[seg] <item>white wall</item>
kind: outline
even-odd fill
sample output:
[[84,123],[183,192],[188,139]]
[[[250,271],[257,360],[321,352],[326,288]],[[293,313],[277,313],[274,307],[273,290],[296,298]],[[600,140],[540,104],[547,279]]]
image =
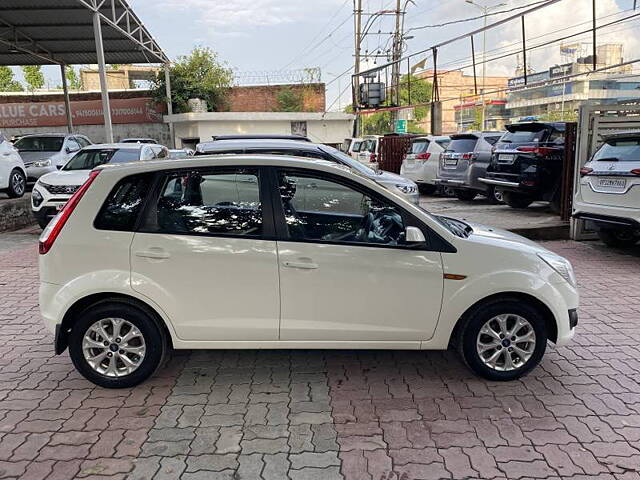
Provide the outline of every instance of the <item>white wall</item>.
[[[113,124],[114,140],[117,141],[124,138],[131,137],[148,137],[156,139],[163,145],[169,145],[169,128],[167,124],[159,123],[145,123],[143,124]],[[74,133],[86,135],[94,143],[106,143],[106,136],[104,125],[78,125],[73,128]],[[46,133],[67,132],[67,126],[58,126],[56,127],[32,127],[10,128],[2,128],[1,130],[9,139],[12,135],[34,133]]]

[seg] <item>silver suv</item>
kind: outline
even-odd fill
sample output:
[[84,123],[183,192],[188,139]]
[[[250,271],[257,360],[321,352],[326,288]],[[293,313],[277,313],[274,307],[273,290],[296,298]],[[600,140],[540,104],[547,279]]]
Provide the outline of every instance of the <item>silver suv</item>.
[[491,151],[493,146],[502,136],[503,132],[470,132],[451,136],[451,142],[441,156],[438,168],[438,176],[436,184],[452,188],[457,198],[461,200],[472,201],[478,194],[482,194],[492,201],[500,201],[493,187],[478,181],[484,176],[491,159]]

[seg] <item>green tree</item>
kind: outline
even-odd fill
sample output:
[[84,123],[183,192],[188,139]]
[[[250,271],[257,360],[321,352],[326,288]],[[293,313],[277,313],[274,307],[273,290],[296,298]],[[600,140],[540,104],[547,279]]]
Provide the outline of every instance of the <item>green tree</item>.
[[23,91],[23,87],[20,82],[14,79],[14,75],[13,71],[10,67],[6,66],[0,66],[0,91],[9,92]]
[[304,103],[304,98],[302,93],[290,87],[283,87],[278,92],[276,96],[278,111],[287,112],[299,112],[303,111]]
[[542,121],[557,122],[561,121],[572,122],[577,122],[578,118],[577,111],[573,110],[565,110],[563,115],[563,111],[549,111],[542,115],[538,118]]
[[43,87],[45,83],[44,75],[41,70],[41,65],[26,65],[21,67],[28,90],[32,92]]
[[[413,76],[404,75],[401,79],[399,96],[400,98],[400,106],[406,106],[427,103],[431,101],[432,89],[432,85],[429,81]],[[394,131],[391,112],[385,111],[361,116],[362,126],[362,134],[366,135],[390,133]],[[414,106],[413,119],[408,122],[408,131],[412,133],[425,133],[418,125],[430,112],[430,106]],[[391,99],[388,98],[383,106],[391,106]],[[350,106],[346,108],[353,110]]]
[[[219,60],[217,54],[208,47],[195,47],[188,56],[181,56],[170,68],[170,77],[173,109],[175,113],[184,113],[190,111],[187,102],[190,98],[199,98],[205,100],[209,111],[220,111],[226,108],[227,93],[232,84],[233,78],[232,70]],[[165,77],[163,72],[156,77],[153,87],[154,98],[161,102],[166,102]]]
[[81,90],[83,87],[81,78],[76,71],[73,66],[66,66],[65,70],[65,74],[68,84],[68,88],[72,90]]

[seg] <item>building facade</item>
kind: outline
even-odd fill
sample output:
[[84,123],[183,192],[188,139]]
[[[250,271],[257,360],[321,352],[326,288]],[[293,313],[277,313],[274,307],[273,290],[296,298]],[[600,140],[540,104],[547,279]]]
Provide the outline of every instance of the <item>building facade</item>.
[[506,108],[506,100],[494,100],[488,99],[484,101],[484,127],[482,127],[482,119],[483,115],[482,108],[483,103],[482,100],[463,103],[454,107],[455,113],[455,119],[457,127],[457,132],[463,132],[475,130],[485,130],[500,131],[504,130],[504,125],[509,122],[509,114]]

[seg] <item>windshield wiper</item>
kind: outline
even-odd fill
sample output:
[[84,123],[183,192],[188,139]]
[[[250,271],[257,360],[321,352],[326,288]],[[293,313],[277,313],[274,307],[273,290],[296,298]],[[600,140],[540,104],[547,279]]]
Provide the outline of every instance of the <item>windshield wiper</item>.
[[609,161],[616,162],[621,160],[617,157],[603,157],[605,158],[600,158],[596,160],[599,161]]
[[503,139],[499,141],[502,143],[514,143],[511,140],[507,139]]

